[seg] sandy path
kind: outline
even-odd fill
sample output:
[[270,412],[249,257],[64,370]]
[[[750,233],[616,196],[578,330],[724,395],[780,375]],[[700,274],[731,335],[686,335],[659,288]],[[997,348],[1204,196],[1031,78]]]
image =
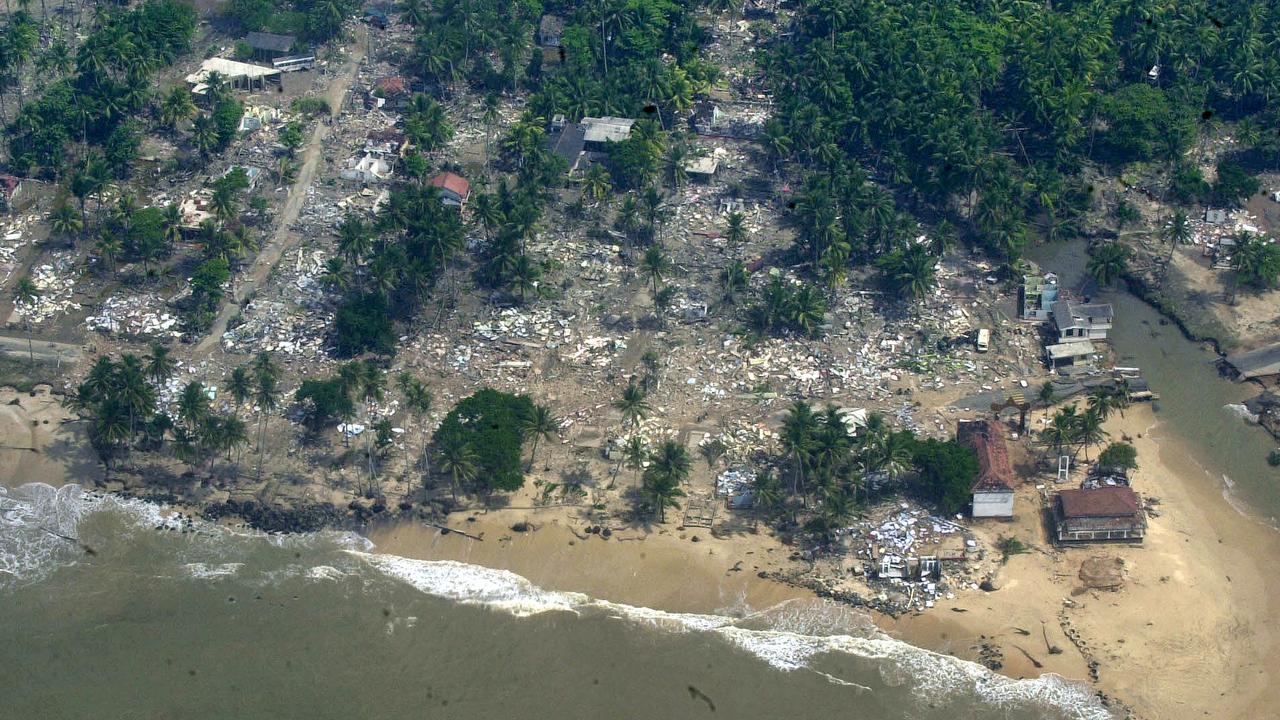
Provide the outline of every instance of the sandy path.
[[[331,130],[331,125],[319,121],[314,129],[304,154],[297,178],[278,217],[276,231],[269,242],[258,255],[245,280],[235,286],[231,294],[226,298],[208,335],[193,350],[193,359],[205,358],[217,348],[231,318],[240,310],[242,305],[266,279],[279,260],[302,237],[291,229],[298,218],[322,156],[323,142]],[[357,38],[348,48],[348,56],[345,65],[328,89],[325,96],[331,109],[330,118],[335,118],[341,113],[346,95],[354,81],[365,51],[367,28],[361,24],[357,30]]]

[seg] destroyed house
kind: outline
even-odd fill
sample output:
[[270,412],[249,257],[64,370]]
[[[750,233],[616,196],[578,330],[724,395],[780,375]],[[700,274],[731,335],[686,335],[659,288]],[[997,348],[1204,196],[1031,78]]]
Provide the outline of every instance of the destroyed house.
[[1239,379],[1249,379],[1280,374],[1280,342],[1250,351],[1227,356],[1226,361],[1235,371]]
[[615,117],[606,116],[604,117],[583,117],[581,123],[584,129],[584,142],[587,150],[603,150],[609,142],[620,142],[629,138],[635,120]]
[[1022,284],[1020,302],[1021,318],[1031,320],[1046,320],[1050,317],[1053,305],[1057,301],[1058,287],[1057,276],[1053,273],[1047,273],[1043,276],[1029,275],[1024,275]]
[[207,59],[202,62],[200,70],[187,76],[185,81],[192,86],[192,92],[197,95],[207,95],[209,88],[208,81],[216,74],[224,83],[235,89],[249,90],[264,89],[267,82],[280,82],[281,71],[256,65],[216,57]]
[[440,189],[441,201],[446,205],[461,207],[465,205],[469,195],[469,182],[460,176],[450,172],[444,172],[434,177],[429,181],[430,185]]
[[564,27],[564,21],[558,16],[548,14],[542,16],[539,23],[538,38],[538,44],[543,47],[553,48],[557,48],[561,47]]
[[404,133],[393,128],[386,128],[381,130],[370,131],[366,136],[365,151],[376,154],[402,156],[409,145],[407,137]]
[[1084,542],[1118,540],[1141,542],[1145,534],[1146,522],[1138,495],[1127,486],[1109,486],[1092,489],[1073,489],[1060,491],[1054,499],[1052,508],[1056,539],[1060,542]]
[[1110,304],[1100,303],[1084,304],[1063,300],[1053,303],[1052,309],[1055,326],[1060,343],[1076,340],[1105,340],[1113,322],[1113,309]]
[[[407,78],[400,76],[384,76],[374,81],[370,95],[374,98],[373,105],[377,107],[385,106],[390,108],[399,109],[407,106],[410,98],[410,90]],[[379,98],[383,102],[378,102]]]
[[291,35],[283,35],[261,32],[249,32],[245,41],[253,48],[253,57],[258,60],[272,60],[289,54],[296,42],[296,38]]
[[977,518],[989,517],[1006,518],[1013,517],[1015,477],[1010,465],[1001,427],[997,420],[961,421],[957,429],[957,440],[973,450],[978,459],[979,471],[972,486],[972,517]]
[[0,176],[0,195],[6,205],[11,205],[22,189],[23,183],[21,179],[12,175],[5,174]]

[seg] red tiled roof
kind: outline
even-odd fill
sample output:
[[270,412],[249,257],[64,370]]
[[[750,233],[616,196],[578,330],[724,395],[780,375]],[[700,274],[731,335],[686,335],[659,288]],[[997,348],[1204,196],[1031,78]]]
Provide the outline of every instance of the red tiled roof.
[[450,172],[444,172],[432,178],[429,182],[430,185],[440,188],[448,190],[456,194],[461,198],[466,199],[469,194],[469,182],[460,176]]
[[997,421],[990,420],[985,421],[962,423],[958,429],[959,440],[973,449],[979,462],[979,472],[972,487],[972,491],[1012,491],[1015,486],[1015,477],[1009,462],[1002,429]]
[[1140,504],[1138,496],[1133,490],[1127,487],[1105,487],[1094,489],[1070,489],[1061,491],[1058,495],[1063,518],[1081,518],[1130,517],[1140,513]]

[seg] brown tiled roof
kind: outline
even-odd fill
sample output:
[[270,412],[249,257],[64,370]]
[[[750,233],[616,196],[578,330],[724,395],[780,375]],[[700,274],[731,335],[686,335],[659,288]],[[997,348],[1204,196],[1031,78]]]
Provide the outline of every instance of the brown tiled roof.
[[1058,495],[1062,516],[1066,518],[1105,517],[1130,517],[1140,513],[1140,504],[1138,496],[1133,490],[1127,487],[1103,487],[1095,489],[1070,489],[1061,491]]
[[1010,465],[1001,427],[998,422],[991,420],[961,423],[957,432],[959,441],[973,449],[979,462],[979,472],[972,487],[972,491],[1012,491],[1015,486],[1015,477]]
[[464,199],[468,197],[469,191],[469,182],[460,176],[450,172],[444,172],[432,178],[429,182],[430,185],[451,191]]
[[382,91],[384,95],[389,96],[405,93],[407,88],[407,80],[402,76],[389,76],[380,78],[375,81],[375,89]]

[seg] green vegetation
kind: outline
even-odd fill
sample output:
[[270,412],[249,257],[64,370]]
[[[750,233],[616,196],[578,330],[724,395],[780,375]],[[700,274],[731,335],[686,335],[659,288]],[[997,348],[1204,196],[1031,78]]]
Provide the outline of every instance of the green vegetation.
[[451,478],[456,493],[458,486],[468,486],[486,499],[495,492],[509,492],[519,489],[524,483],[522,459],[526,429],[535,415],[535,406],[527,396],[510,394],[490,389],[483,389],[460,401],[451,409],[434,433],[432,441],[437,451],[437,467]]
[[1136,448],[1132,444],[1125,442],[1112,442],[1099,454],[1097,465],[1101,467],[1114,468],[1125,470],[1133,470],[1138,468]]
[[923,500],[935,504],[944,514],[955,514],[970,504],[972,486],[979,469],[977,459],[972,450],[953,441],[941,441],[934,439],[928,439],[917,444],[912,455],[912,463],[918,473],[917,481],[910,486],[912,492]]
[[309,431],[314,433],[354,416],[355,408],[347,381],[342,376],[335,376],[325,379],[305,379],[293,397],[303,407],[303,424]]
[[224,452],[230,460],[232,451],[248,442],[247,426],[236,414],[219,413],[213,409],[209,389],[195,380],[184,386],[176,402],[176,415],[163,411],[157,405],[157,388],[171,377],[175,367],[166,347],[157,344],[146,359],[124,353],[117,362],[105,356],[99,358],[70,398],[70,404],[89,418],[89,434],[95,448],[110,470],[113,461],[137,448],[159,450],[171,439],[173,455],[194,468],[203,467],[211,474],[217,457]]
[[1029,551],[1028,547],[1018,538],[1011,536],[1000,535],[996,544],[997,549],[1000,551],[1002,564],[1006,564],[1011,556],[1019,554],[1023,554]]
[[340,33],[343,20],[356,12],[360,5],[352,0],[295,0],[288,2],[277,0],[231,0],[223,9],[224,16],[245,31],[266,31],[281,34],[293,34],[312,42],[325,42]]
[[[1179,3],[1134,3],[1127,0],[1087,0],[1046,4],[938,3],[931,0],[801,0],[791,31],[758,55],[776,94],[776,121],[766,128],[766,146],[780,163],[796,162],[807,175],[797,203],[798,249],[816,268],[829,247],[848,244],[848,262],[856,263],[901,249],[912,226],[904,210],[925,220],[950,219],[971,243],[1011,262],[1019,256],[1034,228],[1051,237],[1071,237],[1091,203],[1091,191],[1078,172],[1091,162],[1156,161],[1169,170],[1171,198],[1187,203],[1205,198],[1208,189],[1185,154],[1218,119],[1255,121],[1253,128],[1274,127],[1277,75],[1267,49],[1275,43],[1280,7],[1256,0],[1221,5],[1202,0]],[[1253,132],[1241,160],[1257,167],[1280,161],[1280,139],[1272,132]],[[1219,196],[1224,200],[1249,189],[1230,172]]]
[[[43,84],[43,95],[25,105],[7,129],[11,166],[16,172],[61,176],[69,166],[68,150],[74,142],[84,143],[101,149],[101,154],[90,153],[85,157],[101,159],[121,177],[137,148],[137,127],[132,119],[143,115],[151,100],[151,72],[169,64],[188,49],[196,27],[196,13],[191,6],[172,0],[149,0],[131,10],[105,7],[101,23],[85,38],[75,53],[74,72]],[[23,11],[10,16],[8,37],[27,38],[34,32],[34,21]],[[23,42],[8,44],[17,59],[28,57],[36,44]]]

